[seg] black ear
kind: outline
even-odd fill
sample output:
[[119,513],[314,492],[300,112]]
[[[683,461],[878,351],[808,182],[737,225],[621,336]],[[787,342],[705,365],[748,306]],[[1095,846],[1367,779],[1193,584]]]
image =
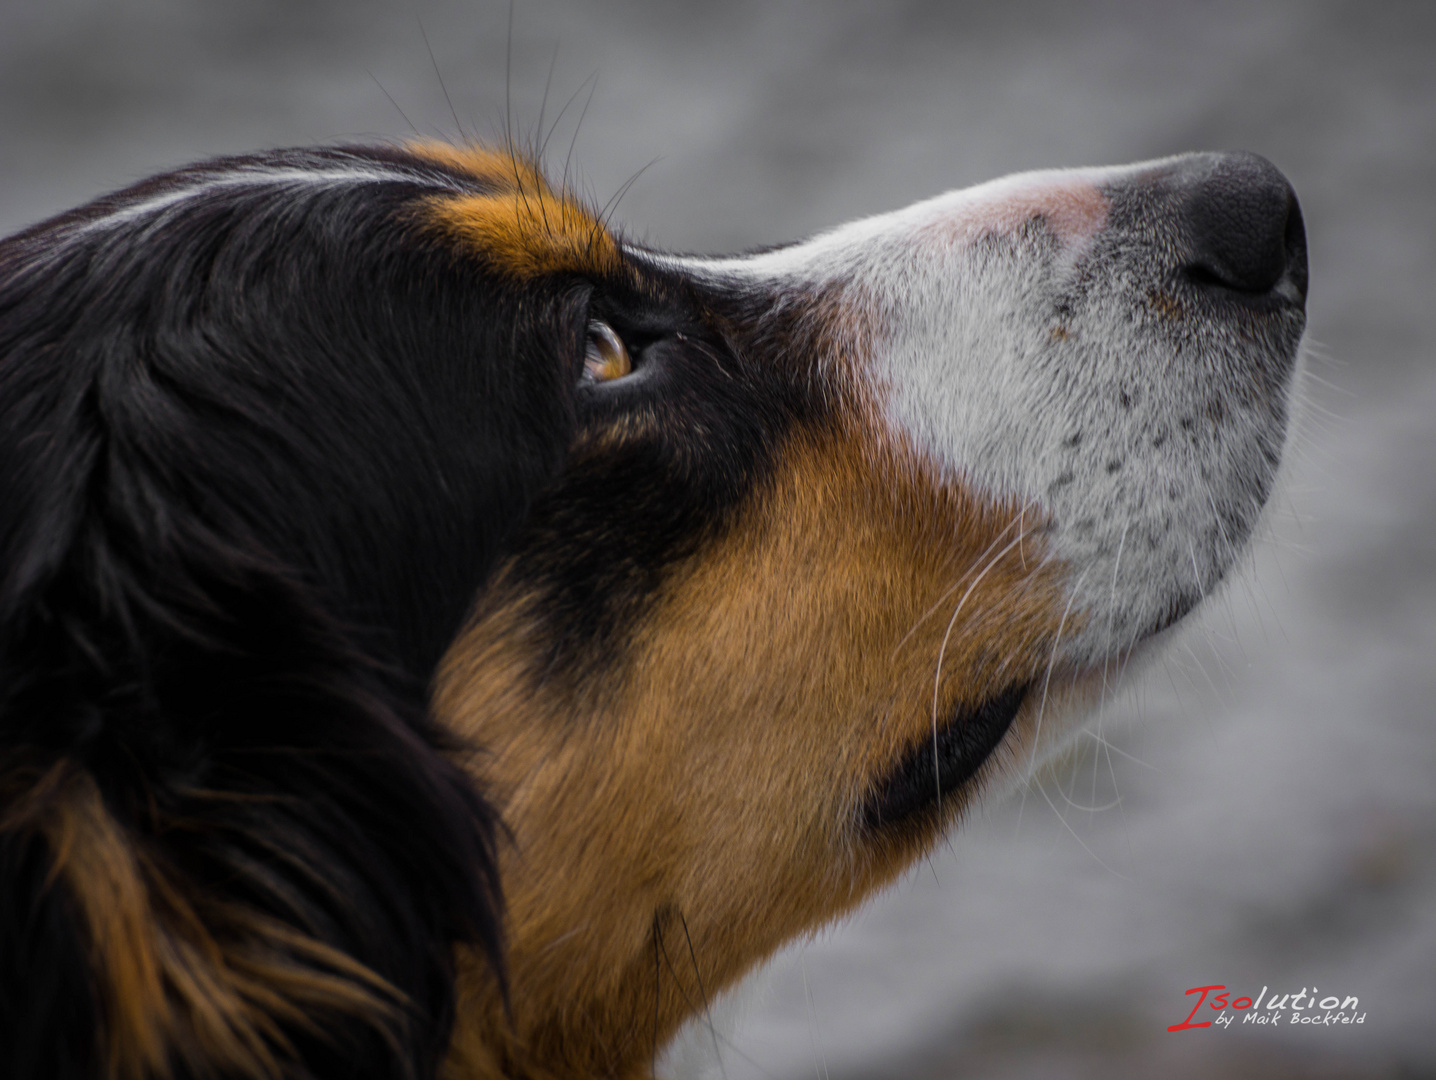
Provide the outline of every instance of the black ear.
[[[186,554],[184,596],[166,589],[126,600],[156,604],[169,632],[153,626],[154,615],[131,608],[143,652],[91,622],[82,633],[42,614],[26,625],[29,646],[10,650],[5,668],[6,820],[0,842],[3,926],[3,1043],[41,1075],[92,1075],[85,1064],[115,1058],[136,1075],[171,1064],[183,1075],[211,1070],[264,1076],[271,1062],[304,1063],[295,1075],[430,1076],[443,1051],[452,1014],[451,946],[468,941],[502,963],[493,816],[427,719],[288,575],[238,552],[203,554],[194,544]],[[90,654],[104,657],[107,670],[98,673]]]
[[[220,163],[156,181],[0,244],[0,1041],[18,1076],[148,1075],[427,1076],[438,1068],[453,1016],[452,946],[469,942],[502,968],[494,815],[427,712],[427,679],[532,501],[562,464],[573,426],[572,384],[582,353],[584,295],[549,284],[499,282],[413,227],[410,209],[426,188],[382,152],[371,163],[396,172],[389,182],[260,185],[222,181],[265,168],[354,171],[355,153],[324,152]],[[126,208],[162,204],[164,213],[126,216]]]

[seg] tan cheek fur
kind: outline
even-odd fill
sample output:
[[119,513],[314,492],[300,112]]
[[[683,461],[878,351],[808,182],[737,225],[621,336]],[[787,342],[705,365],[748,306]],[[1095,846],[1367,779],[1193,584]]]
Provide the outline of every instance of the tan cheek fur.
[[[482,615],[453,646],[437,680],[436,713],[484,749],[476,768],[514,834],[503,858],[510,941],[511,1024],[482,965],[467,966],[452,1065],[454,1076],[647,1076],[652,1054],[688,1015],[788,939],[843,913],[906,866],[938,833],[936,821],[877,838],[862,832],[856,808],[873,783],[931,731],[935,664],[955,609],[939,690],[939,715],[1040,673],[1064,609],[1058,568],[1042,561],[1039,544],[1018,537],[1017,510],[934,486],[906,453],[882,449],[870,433],[794,436],[767,489],[757,494],[732,530],[676,572],[624,651],[624,665],[574,696],[530,675],[535,631],[523,597],[498,582]],[[948,820],[960,810],[961,796],[945,807]]]

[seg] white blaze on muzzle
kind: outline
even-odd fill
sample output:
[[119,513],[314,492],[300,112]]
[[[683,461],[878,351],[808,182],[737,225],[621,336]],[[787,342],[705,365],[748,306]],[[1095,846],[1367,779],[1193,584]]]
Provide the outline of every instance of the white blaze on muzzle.
[[1128,167],[1026,173],[952,193],[833,230],[799,245],[744,258],[680,261],[687,272],[784,296],[840,292],[847,319],[869,343],[856,374],[877,401],[893,436],[917,447],[941,481],[1030,509],[1037,544],[1069,566],[1075,629],[1060,646],[1062,660],[1086,666],[1120,654],[1193,608],[1235,561],[1267,498],[1285,439],[1288,398],[1304,319],[1306,261],[1299,207],[1284,176],[1254,154],[1188,155]]

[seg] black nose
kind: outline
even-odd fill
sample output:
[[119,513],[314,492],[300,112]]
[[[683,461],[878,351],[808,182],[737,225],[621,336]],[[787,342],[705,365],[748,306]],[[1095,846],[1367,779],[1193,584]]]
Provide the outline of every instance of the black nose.
[[1222,288],[1243,294],[1265,295],[1287,281],[1303,301],[1307,291],[1307,262],[1304,226],[1298,200],[1286,177],[1267,160],[1249,152],[1192,156],[1171,179],[1180,209],[1184,270],[1189,279],[1200,286]]

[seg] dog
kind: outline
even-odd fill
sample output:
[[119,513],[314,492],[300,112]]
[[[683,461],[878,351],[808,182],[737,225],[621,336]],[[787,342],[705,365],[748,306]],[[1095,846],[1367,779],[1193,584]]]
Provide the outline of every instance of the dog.
[[981,794],[1011,783],[1071,736],[1093,696],[1164,638],[1233,568],[1267,501],[1286,440],[1308,283],[1303,218],[1289,182],[1255,154],[1194,154],[1126,167],[1024,174],[933,199],[786,246],[732,258],[674,257],[630,242],[513,148],[422,144],[280,151],[208,162],[157,177],[21,232],[0,244],[0,1039],[13,1077],[643,1077],[678,1026],[788,940],[847,912],[921,856]]

